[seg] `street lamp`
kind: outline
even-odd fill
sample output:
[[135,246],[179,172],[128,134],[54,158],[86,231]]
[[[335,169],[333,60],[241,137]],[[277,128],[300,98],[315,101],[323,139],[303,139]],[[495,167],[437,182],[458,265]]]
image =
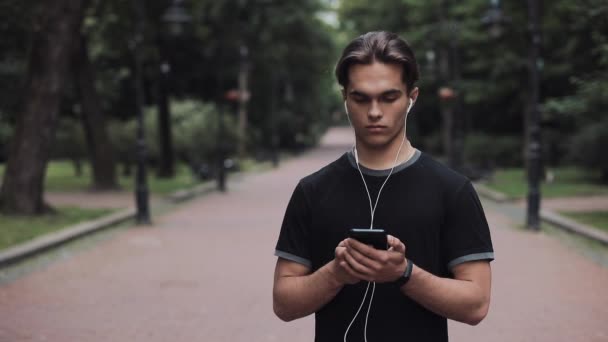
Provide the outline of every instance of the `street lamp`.
[[503,32],[504,26],[510,22],[510,18],[504,15],[501,8],[500,4],[500,0],[490,0],[490,7],[482,18],[481,21],[484,26],[488,27],[491,37],[497,38],[501,36]]
[[239,136],[239,142],[238,153],[239,157],[244,158],[246,152],[246,148],[247,116],[247,103],[249,99],[248,81],[249,67],[249,51],[246,45],[242,43],[239,48],[239,64],[238,85],[239,91],[238,104]]
[[[540,192],[542,156],[541,145],[541,132],[539,102],[540,76],[540,47],[541,37],[539,25],[539,9],[538,0],[528,0],[528,26],[531,42],[530,46],[528,63],[529,71],[529,101],[528,108],[525,119],[525,134],[527,143],[526,150],[528,191],[527,198],[527,213],[526,222],[528,229],[535,230],[540,230],[540,212],[541,192]],[[487,18],[484,23],[492,26],[489,27],[499,26],[503,23],[509,21],[502,14],[500,8],[499,0],[492,0],[492,7],[484,18]]]
[[447,0],[441,0],[439,10],[439,28],[443,42],[439,56],[439,62],[440,82],[444,84],[440,89],[439,95],[441,102],[441,112],[443,128],[443,139],[448,165],[453,169],[459,172],[464,172],[463,154],[465,130],[464,120],[465,122],[462,100],[462,87],[460,58],[458,42],[459,42],[459,26],[455,21],[448,18],[448,10],[449,4]]
[[[160,59],[158,85],[158,125],[160,158],[158,168],[158,176],[164,178],[169,178],[174,176],[174,158],[171,129],[171,116],[169,94],[168,86],[171,67],[168,56],[168,37],[164,34],[159,34],[158,45]],[[162,16],[162,22],[168,26],[169,35],[176,37],[180,36],[184,31],[183,26],[191,21],[191,17],[182,6],[182,0],[173,0],[168,8]]]
[[170,33],[174,36],[178,36],[182,34],[184,25],[190,22],[192,19],[191,15],[188,14],[186,10],[182,4],[184,0],[173,0],[170,6],[164,14],[162,19],[165,23],[169,24]]
[[135,60],[134,74],[137,120],[137,149],[136,153],[137,157],[137,165],[135,191],[136,209],[136,222],[139,224],[150,224],[149,201],[149,196],[147,182],[146,159],[146,151],[144,121],[143,109],[144,103],[144,98],[142,76],[142,57],[140,52],[144,36],[144,12],[142,0],[134,0],[133,4],[136,16],[136,30],[134,38],[128,43]]

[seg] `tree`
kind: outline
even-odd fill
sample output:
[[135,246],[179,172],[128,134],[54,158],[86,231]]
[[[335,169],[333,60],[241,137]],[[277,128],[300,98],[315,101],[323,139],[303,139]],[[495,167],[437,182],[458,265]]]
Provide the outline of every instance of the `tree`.
[[111,145],[108,136],[106,126],[106,121],[102,109],[101,101],[96,88],[96,79],[94,70],[89,57],[87,41],[85,36],[81,35],[75,45],[74,64],[74,74],[77,87],[82,106],[82,122],[89,151],[93,177],[93,181],[92,188],[96,190],[108,190],[118,188],[115,166],[114,152],[110,147]]
[[43,192],[44,178],[55,129],[62,92],[69,76],[69,64],[73,49],[73,42],[77,40],[83,17],[84,2],[80,0],[58,0],[40,3],[34,27],[28,61],[27,79],[24,95],[26,100],[22,113],[18,118],[10,149],[6,171],[0,191],[0,206],[3,211],[16,214],[41,214],[48,208],[43,202]]

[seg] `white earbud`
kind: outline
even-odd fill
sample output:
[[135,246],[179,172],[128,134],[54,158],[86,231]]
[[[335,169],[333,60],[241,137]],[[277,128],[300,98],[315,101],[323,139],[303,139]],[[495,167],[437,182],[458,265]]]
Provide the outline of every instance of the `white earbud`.
[[406,115],[409,114],[409,113],[415,102],[416,101],[412,98],[410,98],[410,102],[408,106],[408,108],[406,112]]

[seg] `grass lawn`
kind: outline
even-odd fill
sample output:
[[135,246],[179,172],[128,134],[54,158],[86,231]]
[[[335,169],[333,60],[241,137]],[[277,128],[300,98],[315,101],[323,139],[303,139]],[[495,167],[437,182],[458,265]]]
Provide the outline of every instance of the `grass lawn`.
[[[87,191],[91,184],[91,170],[88,163],[83,163],[82,171],[82,175],[76,176],[74,168],[72,163],[68,161],[53,161],[49,163],[46,173],[45,186],[45,191],[65,192],[74,191]],[[148,168],[148,184],[151,193],[163,194],[167,194],[180,189],[188,188],[197,184],[190,171],[185,165],[177,165],[175,177],[170,179],[158,179],[155,174],[155,169]],[[132,177],[126,177],[119,173],[119,184],[122,189],[126,191],[133,191],[134,187],[135,168],[134,166]],[[3,175],[5,165],[0,165],[0,179]]]
[[[600,195],[608,195],[608,185],[599,184],[594,176],[587,173],[583,169],[573,167],[550,168],[554,175],[554,179],[552,183],[543,182],[541,186],[541,193],[543,197],[562,197],[577,196]],[[527,194],[527,182],[524,169],[502,169],[495,172],[492,180],[485,184],[495,190],[503,193],[512,198],[524,198]]]
[[572,219],[582,223],[596,227],[608,232],[608,211],[603,211],[581,212],[566,212],[559,212],[562,214]]
[[114,209],[87,209],[72,207],[63,207],[55,209],[58,211],[54,214],[49,214],[42,216],[35,217],[17,216],[9,216],[0,214],[0,250],[32,239],[38,236],[51,232],[59,230],[74,224],[99,217],[112,212]]

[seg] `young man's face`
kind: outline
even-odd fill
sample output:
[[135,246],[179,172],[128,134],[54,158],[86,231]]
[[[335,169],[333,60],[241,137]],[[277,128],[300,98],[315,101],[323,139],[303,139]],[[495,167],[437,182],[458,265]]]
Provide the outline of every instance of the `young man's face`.
[[403,133],[407,108],[412,100],[410,96],[415,100],[419,90],[415,88],[408,94],[406,87],[401,78],[402,74],[402,66],[398,64],[385,64],[377,61],[371,64],[354,64],[349,69],[349,83],[344,92],[345,99],[358,142],[369,148],[385,148],[396,141],[400,144]]

